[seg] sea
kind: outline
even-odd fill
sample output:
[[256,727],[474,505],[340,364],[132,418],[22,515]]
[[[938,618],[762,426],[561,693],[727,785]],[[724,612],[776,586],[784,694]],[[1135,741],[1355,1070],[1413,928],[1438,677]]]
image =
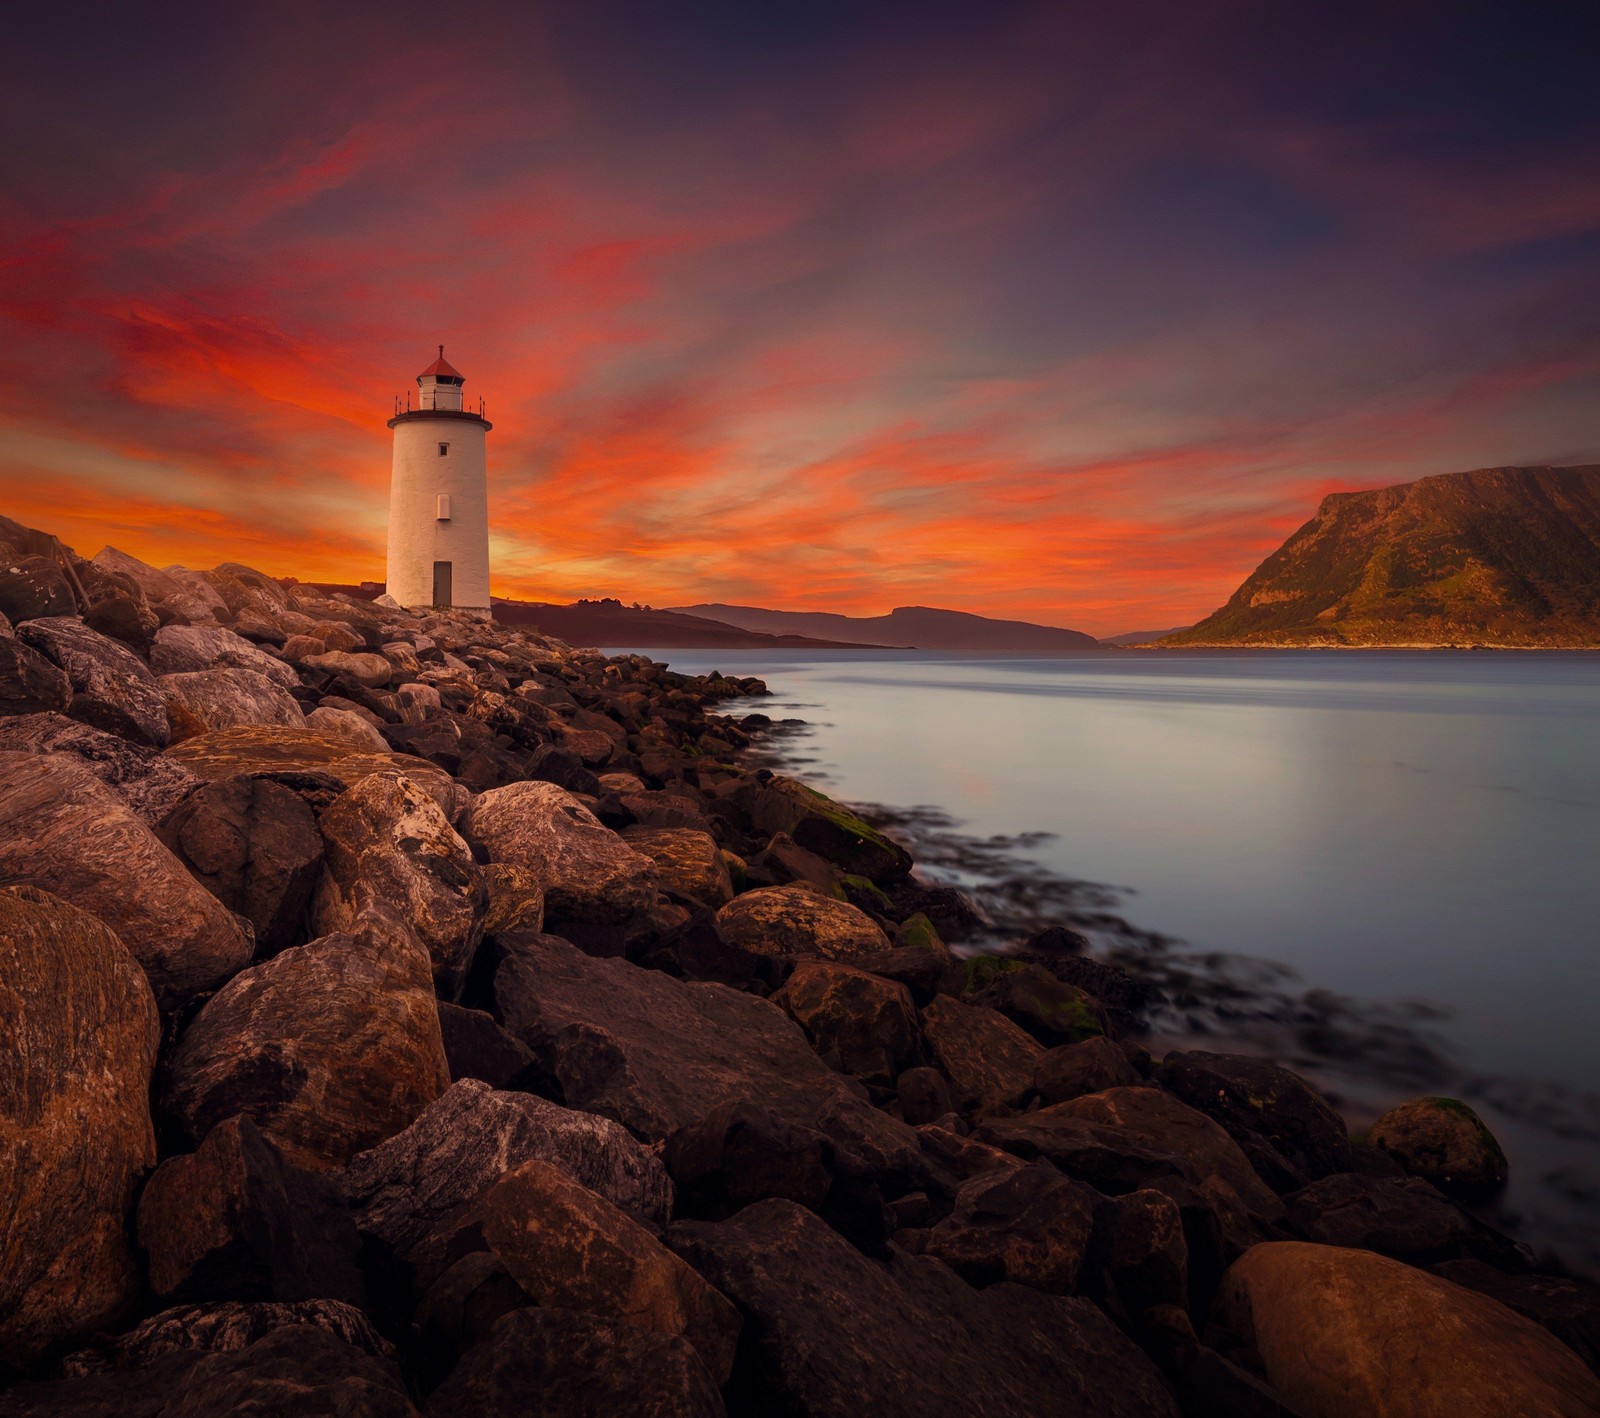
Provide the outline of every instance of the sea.
[[1600,1274],[1600,653],[1458,651],[1127,651],[1048,658],[904,651],[644,651],[684,672],[760,675],[773,696],[734,702],[732,714],[761,712],[780,722],[763,751],[840,799],[873,807],[910,844],[929,875],[968,887],[991,914],[996,942],[1050,920],[1081,927],[1103,953],[1148,972],[1169,1000],[1152,1020],[1151,1046],[1262,1052],[1300,1069],[1326,1089],[1358,1130],[1402,1098],[1437,1092],[1468,1099],[1495,1131],[1511,1158],[1512,1183],[1485,1216],[1579,1273]]

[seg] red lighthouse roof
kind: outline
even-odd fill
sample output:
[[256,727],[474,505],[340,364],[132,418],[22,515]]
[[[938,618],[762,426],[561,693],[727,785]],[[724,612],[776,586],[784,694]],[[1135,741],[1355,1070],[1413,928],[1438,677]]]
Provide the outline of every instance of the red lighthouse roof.
[[439,357],[418,376],[419,380],[423,378],[432,377],[464,382],[464,377],[443,358],[443,345],[438,345]]

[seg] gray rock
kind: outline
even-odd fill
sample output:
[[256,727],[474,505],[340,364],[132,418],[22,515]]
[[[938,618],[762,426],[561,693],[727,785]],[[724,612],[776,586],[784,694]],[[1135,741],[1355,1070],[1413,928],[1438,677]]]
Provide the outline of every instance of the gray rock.
[[90,725],[159,748],[167,743],[171,732],[162,694],[146,664],[123,644],[93,630],[75,617],[51,617],[29,621],[18,627],[18,638],[62,668],[72,687],[71,716]]
[[278,682],[254,670],[237,667],[220,667],[208,670],[164,674],[156,681],[162,693],[181,707],[181,711],[199,727],[189,732],[204,732],[251,724],[303,727],[306,719],[297,701]]
[[248,640],[221,626],[172,624],[162,627],[155,636],[151,650],[151,667],[157,675],[202,671],[222,667],[235,667],[254,670],[290,690],[299,684],[299,678],[291,666],[259,649]]
[[0,752],[23,752],[74,757],[111,789],[148,825],[155,826],[202,781],[179,763],[150,748],[53,713],[37,713],[11,718],[0,718]]

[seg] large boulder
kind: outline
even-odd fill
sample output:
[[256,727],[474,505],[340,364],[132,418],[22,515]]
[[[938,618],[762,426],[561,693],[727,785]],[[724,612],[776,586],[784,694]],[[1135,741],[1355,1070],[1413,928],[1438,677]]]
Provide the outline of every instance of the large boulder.
[[772,999],[799,1024],[820,1056],[832,1068],[868,1083],[889,1086],[916,1061],[920,1053],[918,1015],[907,988],[850,966],[824,961],[802,961]]
[[654,861],[661,888],[691,898],[713,908],[721,907],[732,898],[733,889],[726,863],[714,838],[707,832],[690,828],[654,828],[630,827],[621,834],[629,847]]
[[1507,1164],[1504,1152],[1481,1118],[1467,1105],[1453,1098],[1425,1097],[1409,1101],[1383,1115],[1369,1130],[1366,1141],[1394,1158],[1409,1174],[1422,1178],[1448,1194],[1470,1199],[1490,1195],[1506,1182]]
[[372,774],[348,789],[323,812],[319,825],[326,844],[323,875],[313,905],[313,927],[321,935],[349,929],[369,904],[387,903],[407,920],[430,955],[437,993],[450,1000],[458,997],[482,935],[487,890],[470,851],[432,797],[400,773]]
[[292,1167],[246,1115],[238,1115],[213,1128],[195,1153],[171,1158],[158,1168],[140,1195],[137,1218],[138,1243],[147,1258],[150,1289],[164,1302],[339,1299],[359,1306],[365,1295],[357,1260],[360,1239],[336,1188],[326,1178]]
[[183,737],[202,732],[253,724],[303,727],[306,719],[297,701],[279,683],[254,670],[236,667],[220,667],[208,670],[163,674],[156,682],[172,709],[173,719],[193,727]]
[[1600,1381],[1573,1352],[1540,1327],[1487,1296],[1371,1252],[1295,1242],[1256,1245],[1229,1268],[1218,1294],[1215,1314],[1259,1352],[1268,1380],[1304,1418],[1342,1418],[1355,1413],[1425,1418],[1591,1418],[1600,1413]]
[[1459,1259],[1434,1265],[1433,1272],[1454,1283],[1486,1294],[1541,1325],[1579,1354],[1594,1372],[1600,1375],[1600,1285],[1569,1276],[1544,1274],[1510,1274],[1478,1259]]
[[237,776],[202,785],[181,801],[159,826],[159,835],[175,855],[220,902],[252,923],[260,955],[269,955],[306,940],[306,913],[323,864],[323,840],[313,811],[299,794],[271,779]]
[[883,882],[901,881],[911,872],[912,858],[900,845],[837,802],[791,777],[761,774],[742,780],[719,798],[720,807],[733,815],[740,825],[765,840],[784,832],[798,845],[848,872]]
[[498,1092],[473,1079],[458,1082],[425,1109],[407,1129],[353,1158],[341,1178],[359,1227],[404,1254],[452,1209],[476,1196],[500,1176],[527,1161],[539,1160],[558,1167],[617,1207],[650,1223],[665,1222],[672,1208],[672,1186],[656,1153],[636,1142],[623,1127],[606,1118],[571,1110],[532,1095]]
[[381,754],[389,752],[389,744],[370,722],[354,711],[327,705],[320,705],[305,716],[305,726],[316,733],[344,741],[352,752],[368,754]]
[[762,888],[739,895],[717,912],[716,924],[719,935],[728,943],[755,954],[804,956],[865,965],[892,949],[888,938],[868,915],[848,903],[826,897],[807,887],[789,885]]
[[1163,1088],[1217,1121],[1239,1144],[1262,1177],[1282,1192],[1323,1177],[1351,1170],[1353,1163],[1347,1129],[1338,1112],[1302,1079],[1267,1060],[1241,1055],[1175,1051],[1168,1053],[1155,1077]]
[[[186,591],[175,577],[108,545],[90,559],[90,564],[109,576],[125,577],[140,589],[147,602],[153,606],[168,606],[187,615],[189,608],[184,603]],[[211,611],[209,605],[203,613],[192,618],[210,619]]]
[[93,630],[76,617],[51,617],[30,621],[18,627],[18,638],[62,669],[73,689],[69,712],[74,719],[159,749],[169,742],[170,727],[162,692],[146,664],[123,644]]
[[250,929],[196,882],[144,822],[80,761],[62,754],[0,753],[0,820],[7,828],[0,836],[0,884],[29,884],[48,890],[99,917],[113,929],[143,967],[164,1010],[174,1008],[228,978],[248,963],[254,947]]
[[407,1127],[449,1085],[427,953],[404,924],[373,909],[349,933],[332,935],[288,950],[240,974],[207,1002],[183,1033],[169,1063],[164,1104],[192,1139],[200,1141],[218,1122],[246,1112],[294,1164],[316,1171],[336,1166]]
[[1004,1016],[988,1008],[965,1004],[947,996],[938,996],[923,1011],[923,1035],[929,1058],[950,1081],[960,1108],[984,1110],[1017,1106],[1031,1088],[1035,1064],[1044,1051],[1038,1042]]
[[684,1339],[691,1344],[717,1383],[725,1382],[732,1365],[740,1320],[729,1302],[644,1227],[557,1167],[532,1159],[502,1175],[468,1207],[446,1218],[423,1245],[424,1269],[432,1252],[455,1255],[480,1238],[524,1292],[542,1307],[577,1310]]
[[101,921],[65,902],[28,886],[0,890],[0,1032],[8,1060],[0,1075],[0,1328],[0,1368],[27,1368],[52,1345],[113,1320],[137,1292],[137,1274],[126,1234],[137,1179],[156,1157],[148,1097],[159,1036],[159,1020],[149,984],[126,948]]
[[241,636],[222,626],[169,624],[159,629],[151,645],[150,667],[158,676],[226,667],[236,667],[256,671],[289,690],[299,685],[298,676],[291,666],[259,649]]
[[327,674],[344,676],[368,688],[379,688],[388,685],[394,674],[394,666],[382,654],[331,650],[323,653],[304,656],[301,663],[308,669]]
[[427,1418],[522,1418],[530,1412],[529,1395],[537,1395],[539,1418],[594,1418],[598,1415],[627,1413],[635,1418],[722,1418],[725,1410],[716,1384],[694,1348],[681,1338],[643,1327],[567,1310],[523,1307],[500,1318],[484,1341],[466,1355],[428,1401]]
[[72,691],[67,676],[56,665],[12,634],[0,635],[0,716],[31,715],[66,711],[71,705]]
[[652,910],[657,900],[657,876],[654,861],[629,847],[618,835],[603,826],[575,796],[549,782],[527,781],[486,792],[472,806],[466,830],[467,838],[484,849],[489,861],[524,866],[534,873],[545,894],[546,917],[550,930],[560,932],[569,927],[621,927]]
[[508,1028],[529,1047],[568,1105],[612,1117],[645,1141],[660,1141],[699,1121],[725,1102],[754,1101],[780,1119],[821,1132],[880,1172],[911,1174],[920,1168],[915,1132],[870,1106],[862,1088],[827,1068],[810,1048],[799,1028],[771,1003],[717,984],[681,981],[618,959],[596,959],[557,937],[512,933],[500,939],[507,953],[493,982],[499,1011]]
[[1427,1182],[1407,1177],[1378,1177],[1341,1172],[1319,1180],[1286,1197],[1289,1219],[1297,1235],[1316,1243],[1370,1250],[1418,1265],[1457,1257],[1474,1244],[1476,1227],[1469,1217]]
[[1046,1295],[1008,1282],[974,1290],[938,1261],[892,1249],[887,1263],[867,1258],[806,1209],[785,1200],[763,1201],[720,1223],[682,1221],[669,1228],[668,1243],[738,1306],[746,1321],[729,1401],[735,1412],[805,1414],[812,1418],[855,1418],[864,1411],[886,1418],[962,1418],[1037,1418],[1038,1414],[1093,1414],[1106,1418],[1176,1418],[1177,1411],[1155,1367],[1090,1301]]
[[23,752],[72,756],[117,794],[147,825],[156,826],[185,795],[201,784],[200,779],[177,762],[151,748],[72,720],[61,714],[45,712],[0,719],[0,752]]

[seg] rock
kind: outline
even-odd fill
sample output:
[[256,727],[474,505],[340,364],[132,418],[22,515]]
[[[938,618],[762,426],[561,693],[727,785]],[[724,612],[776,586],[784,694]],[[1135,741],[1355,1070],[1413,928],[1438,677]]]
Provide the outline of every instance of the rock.
[[270,955],[305,941],[307,908],[321,872],[324,843],[313,812],[296,792],[269,779],[238,776],[203,785],[184,799],[160,825],[159,836],[190,873],[227,908],[248,920],[254,928],[259,955]]
[[759,955],[798,955],[866,965],[891,949],[887,937],[871,918],[855,907],[796,885],[756,889],[738,896],[716,913],[718,935],[729,944]]
[[727,1380],[741,1323],[732,1305],[684,1262],[629,1216],[558,1168],[539,1161],[527,1161],[501,1177],[477,1202],[483,1237],[521,1287],[543,1307],[579,1310],[683,1339],[692,1345],[718,1385]]
[[1432,1186],[1416,1178],[1389,1179],[1336,1173],[1286,1197],[1290,1221],[1298,1235],[1320,1244],[1366,1249],[1420,1265],[1458,1256],[1473,1234],[1470,1219]]
[[177,1007],[198,993],[215,987],[248,963],[254,946],[249,929],[198,884],[138,816],[79,760],[61,754],[0,753],[0,817],[7,829],[0,837],[0,883],[38,885],[100,918],[112,928],[145,970],[163,1010]]
[[1177,1051],[1168,1053],[1155,1077],[1160,1086],[1218,1122],[1239,1144],[1262,1177],[1280,1191],[1292,1190],[1312,1180],[1350,1170],[1353,1164],[1347,1129],[1338,1112],[1298,1076],[1265,1060],[1248,1056]]
[[941,1117],[956,1111],[954,1096],[948,1081],[938,1070],[926,1066],[907,1069],[896,1081],[896,1090],[903,1118],[914,1127],[937,1121]]
[[754,779],[742,784],[727,805],[742,813],[750,829],[767,838],[784,831],[801,847],[848,871],[883,883],[901,880],[909,874],[913,860],[902,847],[841,805],[792,778],[774,774],[764,784]]
[[300,665],[309,657],[326,653],[329,647],[323,639],[307,634],[294,634],[286,637],[281,647],[282,658],[291,664]]
[[1510,1275],[1477,1259],[1445,1261],[1432,1267],[1434,1273],[1455,1284],[1484,1293],[1547,1329],[1581,1357],[1593,1371],[1600,1374],[1600,1285],[1566,1276],[1539,1274]]
[[225,1118],[246,1112],[294,1164],[316,1171],[338,1165],[407,1127],[449,1085],[426,952],[404,925],[373,910],[350,933],[332,935],[286,951],[242,973],[209,1000],[182,1034],[170,1062],[164,1103],[196,1142]]
[[1128,1322],[1133,1323],[1153,1307],[1188,1305],[1188,1251],[1180,1207],[1169,1195],[1153,1189],[1139,1189],[1113,1199],[1101,1209],[1096,1242],[1108,1299]]
[[1006,1279],[1049,1293],[1064,1295],[1075,1293],[1094,1229],[1096,1193],[1042,1162],[1014,1169],[984,1173],[964,1183],[956,1195],[953,1210],[926,1235],[922,1252],[943,1261],[971,1284],[982,1286]]
[[343,675],[368,688],[380,688],[389,684],[394,674],[394,667],[382,654],[331,650],[322,654],[305,656],[301,663],[308,669],[327,674]]
[[774,886],[807,881],[827,895],[832,895],[839,886],[844,874],[835,865],[821,857],[800,847],[783,831],[772,837],[761,851],[752,855],[747,862],[747,876],[751,886]]
[[1088,1301],[1046,1295],[1009,1283],[974,1291],[937,1261],[891,1249],[887,1263],[868,1259],[799,1205],[777,1200],[757,1203],[726,1222],[677,1222],[668,1231],[668,1243],[735,1303],[745,1318],[740,1360],[727,1396],[733,1412],[805,1414],[810,1418],[856,1418],[865,1411],[886,1418],[944,1418],[982,1413],[987,1418],[1034,1418],[1042,1414],[1094,1413],[1099,1418],[1176,1418],[1177,1411],[1153,1365]]
[[0,752],[23,752],[72,756],[117,794],[145,824],[155,827],[180,800],[200,784],[200,778],[153,749],[53,713],[38,713],[0,719]]
[[0,634],[0,715],[34,715],[68,710],[73,692],[66,675],[54,664],[14,636]]
[[732,899],[733,889],[728,870],[715,840],[705,831],[682,828],[634,828],[625,829],[621,836],[628,846],[654,861],[661,889],[692,898],[715,909]]
[[1540,1327],[1492,1299],[1393,1260],[1364,1251],[1280,1241],[1255,1246],[1226,1273],[1216,1302],[1221,1319],[1258,1350],[1269,1382],[1305,1418],[1337,1418],[1356,1413],[1474,1418],[1600,1414],[1600,1382],[1573,1352]]
[[1017,1106],[1031,1088],[1034,1065],[1044,1049],[1010,1020],[992,1010],[965,1004],[941,995],[923,1010],[923,1035],[930,1060],[948,1077],[960,1108],[988,1109]]
[[840,1150],[858,1157],[880,1174],[915,1175],[921,1162],[914,1132],[870,1106],[859,1086],[828,1069],[812,1051],[798,1027],[774,1004],[720,985],[681,981],[618,959],[595,959],[556,937],[515,934],[501,938],[507,953],[493,984],[501,1019],[531,1050],[568,1105],[612,1117],[645,1141],[661,1141],[703,1119],[722,1103],[753,1101],[781,1120],[826,1134]]
[[430,795],[399,773],[374,773],[348,789],[321,815],[320,828],[326,844],[323,873],[312,907],[313,927],[322,936],[350,929],[369,905],[386,903],[408,921],[431,958],[435,988],[444,999],[457,999],[482,934],[487,892],[471,852]]
[[1138,1085],[1142,1080],[1119,1046],[1103,1035],[1050,1049],[1036,1060],[1033,1077],[1033,1086],[1046,1106],[1114,1087]]
[[155,679],[143,661],[123,644],[91,629],[74,616],[34,619],[18,627],[17,638],[61,668],[72,688],[71,717],[111,733],[158,748],[165,746],[171,733],[163,697]]
[[531,781],[517,783],[482,794],[472,806],[466,829],[469,840],[482,846],[490,862],[521,865],[534,873],[545,894],[546,921],[552,931],[563,932],[573,926],[622,927],[653,909],[657,897],[654,861],[631,848],[568,792],[551,783]]
[[441,1001],[438,1010],[442,1037],[452,1082],[470,1078],[481,1081],[498,1090],[514,1090],[522,1087],[534,1069],[535,1061],[530,1051],[501,1027],[490,1013]]
[[170,1159],[159,1167],[139,1196],[138,1243],[147,1256],[150,1289],[164,1302],[337,1299],[360,1306],[365,1291],[357,1263],[359,1236],[336,1189],[323,1178],[290,1166],[246,1115],[227,1119],[212,1130],[195,1153]]
[[173,701],[203,732],[245,725],[280,725],[292,728],[305,727],[305,718],[297,701],[279,684],[254,670],[223,667],[215,669],[162,675],[156,682],[170,705]]
[[777,1118],[753,1101],[723,1102],[702,1119],[674,1134],[666,1143],[662,1156],[675,1184],[680,1212],[704,1219],[721,1219],[756,1201],[781,1196],[821,1213],[833,1180],[828,1165],[832,1153],[821,1133]]
[[72,616],[80,609],[70,583],[54,558],[40,555],[19,555],[0,538],[0,612],[16,623],[43,617]]
[[507,931],[520,930],[538,932],[543,930],[545,898],[538,874],[528,867],[506,863],[491,863],[480,870],[488,894],[483,926],[485,936],[495,936]]
[[801,961],[773,999],[800,1026],[827,1066],[865,1082],[889,1086],[917,1059],[919,1052],[918,1015],[906,988],[853,967],[822,961]]
[[368,754],[388,753],[388,743],[368,721],[352,711],[325,706],[320,706],[304,716],[305,727],[319,734],[342,741],[354,752]]
[[345,1342],[319,1326],[287,1320],[245,1346],[218,1350],[178,1349],[133,1371],[105,1372],[59,1382],[24,1385],[0,1395],[0,1414],[7,1418],[174,1418],[178,1415],[252,1414],[292,1415],[303,1418],[417,1418],[395,1366]]
[[24,886],[0,890],[0,1035],[8,1058],[0,1083],[0,1288],[0,1368],[27,1368],[53,1345],[113,1320],[137,1293],[137,1276],[127,1238],[127,1220],[139,1176],[156,1158],[147,1094],[160,1033],[156,1005],[145,977],[117,936],[98,919],[42,891]]
[[1107,1021],[1097,1003],[1076,987],[1061,981],[1039,966],[1006,962],[1014,967],[994,972],[983,987],[971,994],[966,1002],[995,1010],[1007,1017],[1047,1048],[1078,1042],[1107,1033]]
[[221,626],[168,624],[158,631],[151,645],[150,666],[157,676],[232,667],[248,669],[264,675],[288,690],[297,687],[300,680],[291,666],[261,650],[244,638]]
[[166,604],[181,612],[188,621],[197,624],[232,621],[234,613],[204,574],[176,566],[163,567],[163,573],[179,585],[183,600]]
[[1427,1097],[1409,1101],[1383,1115],[1368,1131],[1367,1142],[1384,1151],[1412,1175],[1428,1181],[1447,1194],[1470,1199],[1490,1195],[1506,1182],[1507,1162],[1500,1145],[1476,1113],[1458,1099]]
[[672,1209],[672,1185],[658,1157],[609,1119],[567,1109],[532,1095],[498,1092],[476,1080],[456,1082],[401,1133],[351,1159],[342,1181],[359,1227],[401,1253],[410,1249],[452,1209],[477,1196],[501,1175],[529,1160],[553,1164],[617,1207],[651,1223],[664,1221]]
[[108,545],[90,559],[90,564],[109,575],[128,577],[141,591],[149,603],[157,606],[169,604],[180,610],[186,593],[179,581],[170,575]]
[[721,1418],[725,1411],[716,1384],[693,1347],[675,1336],[568,1310],[523,1308],[504,1316],[431,1397],[427,1407],[428,1418],[517,1418],[530,1413],[529,1395],[537,1395],[539,1418],[581,1418],[624,1413],[642,1418]]
[[126,644],[141,656],[147,656],[150,642],[161,621],[160,616],[149,605],[142,590],[132,577],[84,563],[79,569],[86,597],[83,609],[84,620],[90,629]]

